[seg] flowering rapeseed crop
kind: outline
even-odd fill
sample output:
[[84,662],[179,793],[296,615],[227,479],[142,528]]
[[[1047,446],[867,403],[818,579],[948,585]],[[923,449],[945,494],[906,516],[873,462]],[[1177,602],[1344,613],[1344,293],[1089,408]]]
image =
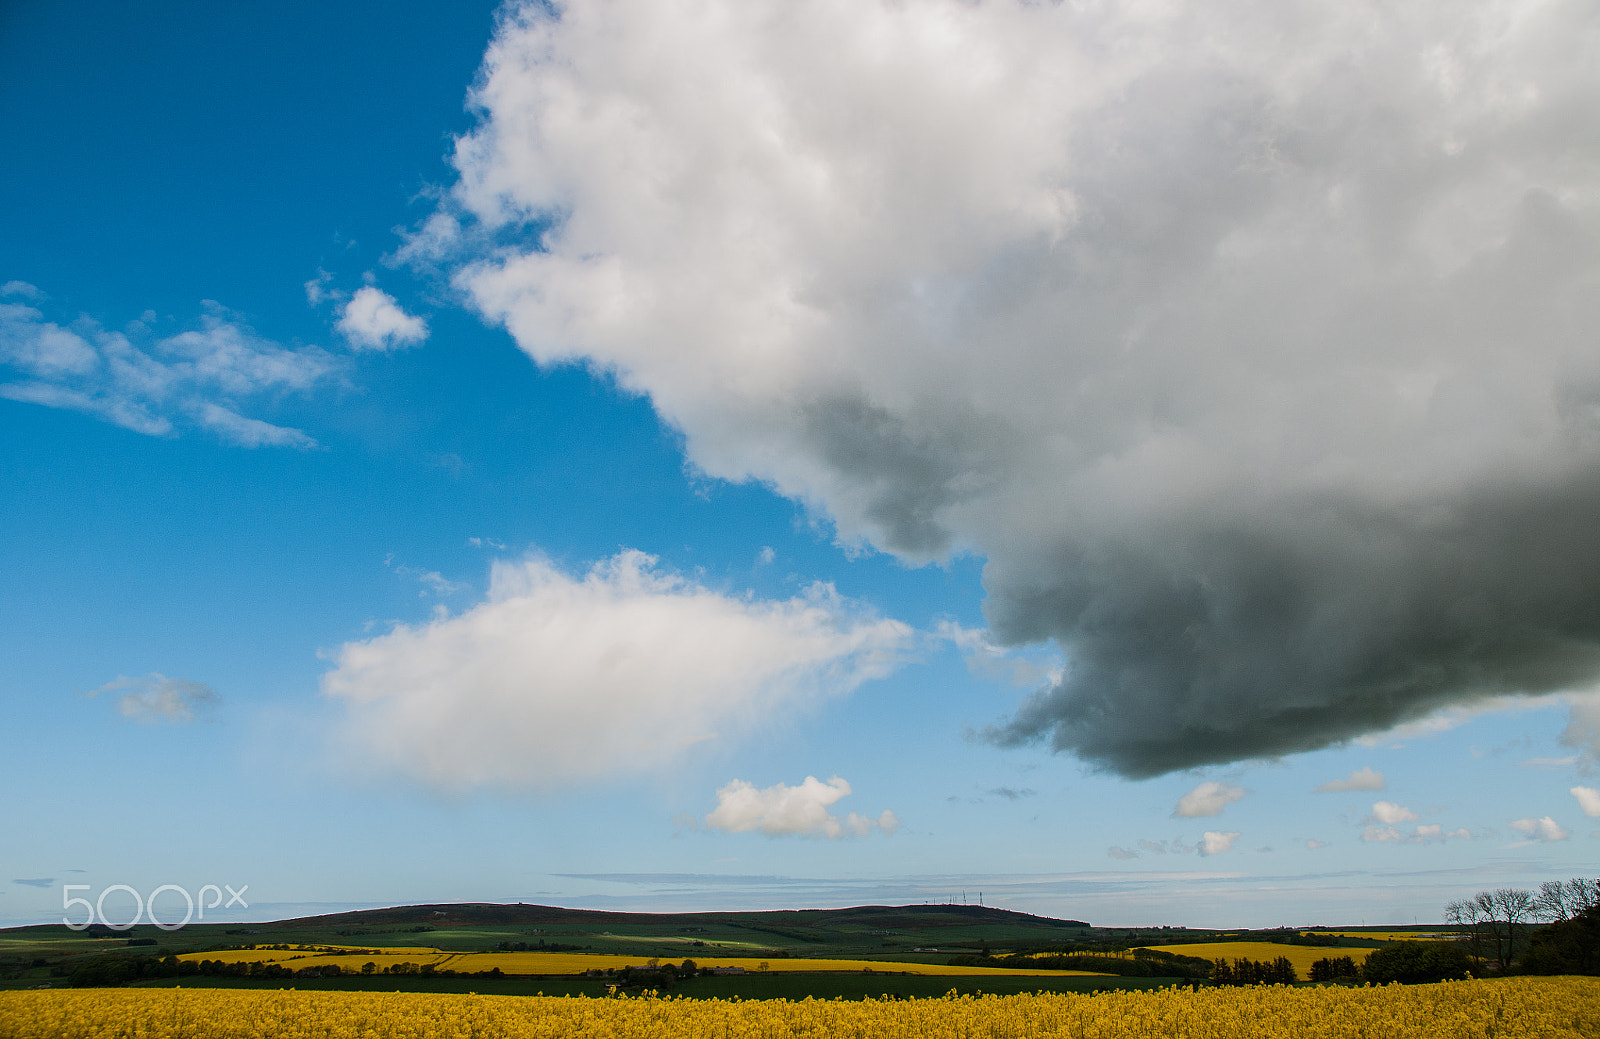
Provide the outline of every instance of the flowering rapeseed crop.
[[1301,977],[1307,976],[1314,961],[1335,956],[1347,956],[1357,963],[1362,963],[1374,949],[1368,948],[1355,948],[1303,946],[1266,942],[1219,942],[1176,945],[1164,945],[1151,947],[1164,952],[1210,960],[1221,958],[1231,961],[1240,958],[1258,961],[1270,962],[1280,956],[1289,960]]
[[1170,1039],[1589,1039],[1600,1034],[1600,978],[1518,978],[1418,986],[1112,991],[1091,995],[948,996],[942,999],[898,1001],[603,999],[381,993],[155,989],[71,990],[0,992],[0,1039],[314,1039],[424,1039],[471,1036],[475,1039],[872,1039]]

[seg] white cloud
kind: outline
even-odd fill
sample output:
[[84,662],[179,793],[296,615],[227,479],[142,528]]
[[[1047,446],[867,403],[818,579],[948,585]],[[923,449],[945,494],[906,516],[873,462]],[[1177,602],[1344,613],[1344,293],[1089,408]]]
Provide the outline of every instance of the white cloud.
[[800,785],[791,787],[781,783],[760,790],[741,780],[734,780],[717,791],[718,805],[704,820],[705,828],[738,833],[756,831],[771,836],[795,836],[837,838],[866,835],[876,829],[891,835],[898,827],[898,821],[891,811],[885,810],[874,820],[851,811],[844,819],[832,814],[829,807],[852,792],[848,782],[836,776],[824,783],[808,775]]
[[1236,839],[1240,836],[1239,832],[1231,831],[1227,832],[1211,831],[1204,831],[1198,854],[1205,856],[1210,856],[1220,854],[1231,849]]
[[1200,784],[1180,798],[1172,814],[1180,818],[1207,817],[1220,815],[1227,805],[1243,798],[1247,792],[1241,787],[1208,780]]
[[1123,860],[1134,859],[1139,857],[1137,852],[1114,845],[1108,848],[1108,856],[1117,859]]
[[84,412],[145,435],[170,436],[180,421],[209,430],[229,442],[247,447],[285,446],[305,449],[317,445],[304,431],[240,415],[237,402],[247,398],[307,391],[333,379],[340,369],[336,359],[316,347],[286,348],[264,339],[217,304],[208,302],[198,327],[165,337],[153,337],[145,321],[130,323],[128,332],[111,332],[85,317],[65,327],[47,319],[37,308],[0,303],[0,363],[23,373],[24,380],[0,384],[0,398]]
[[874,615],[821,584],[800,597],[780,602],[723,594],[656,568],[653,557],[626,550],[575,578],[540,558],[493,564],[487,601],[457,616],[443,615],[424,625],[398,625],[387,635],[342,646],[322,688],[348,707],[347,740],[377,764],[449,790],[479,787],[548,788],[666,766],[693,744],[786,717],[797,706],[893,671],[913,638],[909,627]]
[[90,696],[106,693],[120,692],[117,702],[118,710],[123,716],[143,722],[169,721],[186,723],[194,720],[196,712],[215,706],[221,699],[214,690],[203,684],[181,679],[170,679],[157,672],[136,678],[121,677],[90,692]]
[[1577,800],[1582,811],[1591,818],[1600,817],[1600,791],[1595,788],[1580,786],[1575,786],[1569,791]]
[[1529,842],[1549,842],[1566,840],[1571,836],[1570,831],[1556,823],[1550,815],[1540,818],[1527,818],[1512,821],[1509,825]]
[[404,254],[450,265],[457,285],[541,364],[586,363],[648,397],[710,476],[762,480],[834,519],[839,535],[919,562],[970,549],[984,556],[990,630],[1004,644],[1057,640],[1073,666],[993,735],[1000,741],[1040,740],[1131,776],[1327,746],[1497,693],[1569,689],[1600,677],[1590,655],[1546,650],[1600,639],[1600,542],[1566,533],[1600,524],[1600,370],[1591,333],[1600,323],[1600,194],[1594,189],[1592,5],[1569,0],[1351,6],[1308,0],[1120,5],[746,0],[528,0],[506,9],[473,98],[481,122],[456,144],[457,184]]
[[1376,791],[1386,790],[1386,782],[1383,773],[1365,766],[1357,770],[1353,770],[1345,779],[1328,781],[1315,788],[1317,792]]
[[1409,808],[1387,801],[1379,801],[1374,804],[1361,835],[1362,841],[1370,843],[1411,843],[1415,844],[1440,843],[1453,839],[1471,839],[1471,832],[1464,828],[1459,828],[1446,832],[1441,824],[1420,824],[1407,831],[1400,829],[1400,824],[1418,821],[1419,816]]
[[1304,844],[1308,850],[1317,850],[1326,847],[1328,843],[1315,839],[1307,839]]
[[358,289],[343,307],[336,326],[355,349],[387,351],[423,342],[429,334],[427,324],[423,319],[407,314],[392,296],[370,285]]
[[1387,825],[1394,825],[1402,823],[1415,821],[1420,817],[1410,809],[1388,801],[1380,801],[1373,804],[1371,818],[1380,823]]

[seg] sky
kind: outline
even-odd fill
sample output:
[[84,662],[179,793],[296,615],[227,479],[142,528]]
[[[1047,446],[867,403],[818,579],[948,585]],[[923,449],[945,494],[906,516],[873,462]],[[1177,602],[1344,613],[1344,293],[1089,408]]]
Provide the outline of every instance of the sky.
[[1437,921],[1446,902],[1481,889],[1592,874],[1600,837],[1600,349],[1600,12],[1577,0],[1393,5],[661,0],[117,5],[16,0],[0,7],[0,391],[1,925],[57,921],[74,895],[121,923],[150,896],[169,920],[208,884],[242,893],[209,919],[265,919],[409,903],[503,900],[645,912],[964,901],[1109,925],[1259,926]]

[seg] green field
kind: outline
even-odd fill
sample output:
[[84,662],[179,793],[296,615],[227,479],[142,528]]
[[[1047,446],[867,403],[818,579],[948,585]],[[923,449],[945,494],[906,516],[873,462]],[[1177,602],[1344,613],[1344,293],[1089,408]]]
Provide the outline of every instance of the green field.
[[[1080,991],[1171,984],[1182,979],[1147,977],[928,977],[894,975],[894,964],[945,964],[1015,955],[1110,955],[1118,973],[1181,974],[1187,967],[1132,963],[1137,948],[1202,942],[1308,941],[1299,931],[1221,931],[1183,928],[1092,928],[1086,923],[1038,917],[975,905],[861,907],[839,910],[684,914],[597,913],[531,905],[422,905],[259,924],[196,924],[169,933],[149,925],[123,932],[75,932],[57,924],[0,930],[0,989],[85,984],[95,970],[133,971],[134,984],[591,994],[605,993],[606,981],[571,977],[340,976],[236,979],[225,975],[137,980],[137,973],[168,954],[201,953],[276,944],[441,949],[450,952],[524,950],[619,954],[638,965],[654,958],[680,964],[685,959],[865,959],[883,963],[883,974],[777,972],[681,979],[673,995],[855,998],[885,994],[937,996],[953,988],[961,992]],[[1381,945],[1381,939],[1341,938],[1339,946]],[[1398,929],[1372,929],[1389,939]]]

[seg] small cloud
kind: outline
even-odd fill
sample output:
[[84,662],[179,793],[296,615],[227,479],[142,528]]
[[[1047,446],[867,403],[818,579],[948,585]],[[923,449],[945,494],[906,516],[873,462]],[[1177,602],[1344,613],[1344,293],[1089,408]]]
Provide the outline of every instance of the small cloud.
[[1187,844],[1178,839],[1157,841],[1140,839],[1136,843],[1141,848],[1150,853],[1162,855],[1169,854],[1186,854],[1197,850],[1198,846]]
[[1530,818],[1515,820],[1509,824],[1512,829],[1523,836],[1527,842],[1550,842],[1567,840],[1571,835],[1570,831],[1556,823],[1550,815],[1538,819]]
[[1396,826],[1384,826],[1369,824],[1363,830],[1361,838],[1366,843],[1405,843],[1414,844],[1443,843],[1452,839],[1472,839],[1472,832],[1462,827],[1447,832],[1438,824],[1419,825],[1410,832],[1404,832]]
[[1016,789],[1005,786],[1001,786],[985,791],[990,794],[1014,801],[1037,795],[1037,790],[1029,788]]
[[1412,822],[1418,820],[1419,816],[1410,809],[1388,801],[1380,801],[1373,804],[1370,819],[1382,824],[1390,826],[1406,822]]
[[756,561],[758,566],[764,566],[772,564],[776,557],[776,551],[770,546],[763,546],[757,554]]
[[491,538],[468,537],[466,543],[469,547],[478,548],[489,548],[502,551],[506,549],[505,543],[499,541]]
[[1600,816],[1600,789],[1581,786],[1575,786],[1569,791],[1577,800],[1581,809],[1585,815],[1592,818]]
[[194,720],[196,711],[211,708],[220,701],[219,695],[207,685],[180,679],[170,679],[157,672],[138,678],[121,677],[88,693],[91,697],[103,693],[122,692],[116,703],[122,716],[144,722],[166,721],[187,723]]
[[1304,842],[1306,849],[1314,851],[1328,846],[1327,843],[1316,839],[1308,839]]
[[1108,855],[1113,858],[1121,860],[1135,859],[1139,857],[1137,852],[1117,846],[1111,846],[1108,850]]
[[371,285],[357,290],[344,306],[336,326],[354,348],[384,352],[423,342],[430,332],[425,321],[404,312],[393,297]]
[[11,881],[15,884],[39,888],[47,888],[53,885],[55,878],[18,878]]
[[1241,834],[1236,831],[1223,832],[1215,831],[1207,831],[1202,835],[1202,839],[1199,849],[1199,854],[1203,856],[1211,856],[1223,853],[1231,849],[1235,841]]
[[830,805],[852,793],[848,782],[837,776],[824,783],[808,775],[800,785],[791,787],[782,782],[761,790],[737,778],[717,791],[718,805],[703,821],[706,829],[740,832],[758,831],[771,836],[801,836],[833,839],[864,836],[876,829],[891,835],[899,826],[898,820],[891,811],[885,810],[875,820],[853,812],[842,819],[828,811]]
[[13,280],[0,285],[0,296],[10,296],[37,301],[45,299],[45,294],[35,286],[24,281]]
[[1386,782],[1383,773],[1367,767],[1352,771],[1345,779],[1328,781],[1316,787],[1315,792],[1381,791],[1386,789]]
[[465,584],[450,581],[442,576],[439,572],[395,564],[393,553],[385,557],[385,565],[391,568],[397,575],[417,580],[424,588],[418,595],[425,595],[431,592],[435,596],[441,597],[453,594],[466,588]]
[[1208,817],[1220,815],[1226,806],[1243,798],[1247,792],[1244,788],[1214,781],[1206,781],[1181,797],[1172,813],[1174,817],[1183,818]]
[[319,268],[316,277],[303,283],[308,304],[316,306],[330,300],[341,301],[345,298],[345,294],[331,289],[332,274]]

